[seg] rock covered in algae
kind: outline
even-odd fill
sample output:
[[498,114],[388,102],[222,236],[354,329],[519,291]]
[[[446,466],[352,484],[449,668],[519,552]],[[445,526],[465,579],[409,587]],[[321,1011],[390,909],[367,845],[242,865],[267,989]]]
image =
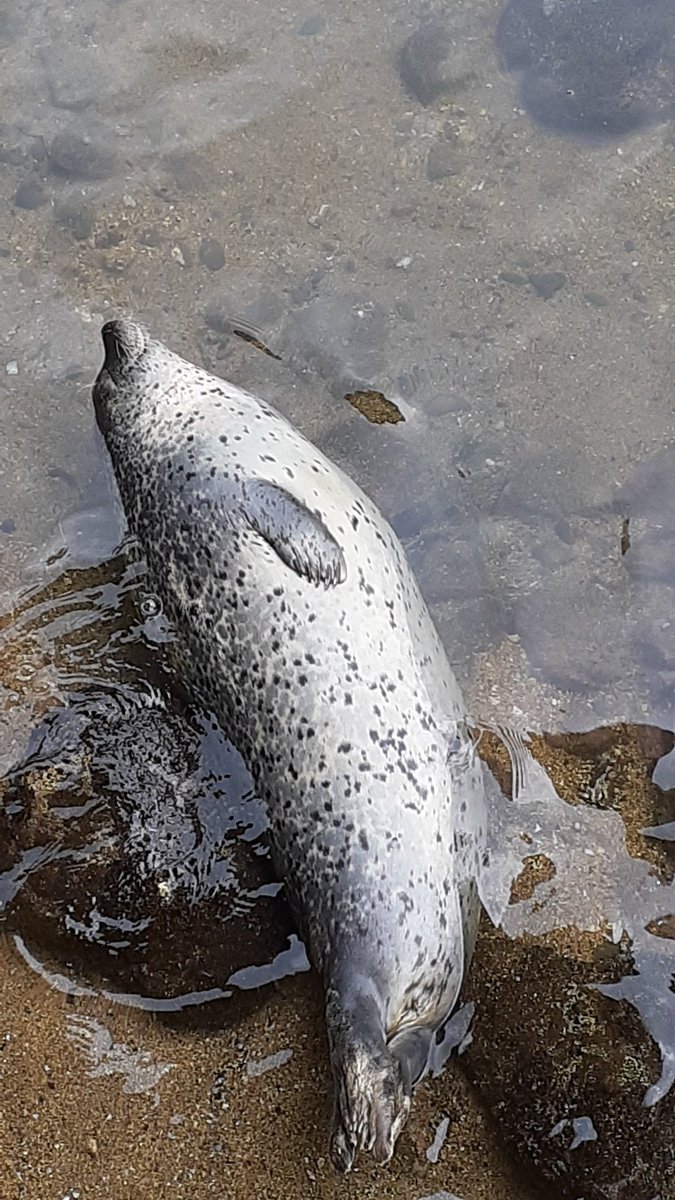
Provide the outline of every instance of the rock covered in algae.
[[291,925],[268,859],[265,820],[240,760],[221,734],[204,721],[191,722],[156,701],[145,706],[94,693],[84,694],[68,709],[53,709],[35,731],[25,760],[0,785],[0,901],[7,923],[37,955],[76,964],[76,978],[103,978],[116,988],[161,1000],[193,993],[225,994],[232,980],[246,983],[247,973],[268,966],[287,949]]
[[[503,856],[499,871],[511,864],[502,885],[501,929],[484,924],[465,992],[476,1004],[471,1043],[461,1060],[513,1148],[567,1200],[675,1200],[675,998],[671,988],[675,962],[675,944],[657,915],[673,911],[672,864],[662,844],[642,836],[640,828],[672,819],[675,803],[651,781],[654,764],[673,747],[673,736],[663,730],[623,726],[582,734],[533,739],[533,751],[557,789],[558,796],[538,794],[543,776],[537,777],[531,798],[506,802],[496,817]],[[504,750],[488,740],[487,758],[504,785],[510,783]]]

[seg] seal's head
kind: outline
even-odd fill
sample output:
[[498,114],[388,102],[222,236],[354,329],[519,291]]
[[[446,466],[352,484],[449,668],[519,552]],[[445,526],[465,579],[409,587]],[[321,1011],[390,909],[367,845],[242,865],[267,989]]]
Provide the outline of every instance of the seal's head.
[[105,323],[101,331],[105,355],[103,364],[95,381],[93,392],[94,407],[98,424],[104,434],[109,430],[112,414],[121,397],[129,393],[129,386],[137,376],[138,372],[148,357],[150,338],[141,326],[128,319],[120,319]]
[[121,319],[108,322],[102,327],[101,333],[106,357],[100,374],[106,373],[114,382],[118,382],[132,369],[137,366],[148,345],[148,338],[141,326],[130,320]]

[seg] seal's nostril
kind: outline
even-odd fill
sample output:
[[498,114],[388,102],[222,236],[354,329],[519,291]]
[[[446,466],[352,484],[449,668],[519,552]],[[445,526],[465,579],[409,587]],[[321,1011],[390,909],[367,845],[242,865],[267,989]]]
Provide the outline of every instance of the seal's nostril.
[[122,319],[108,322],[103,326],[101,332],[105,353],[105,359],[104,366],[113,376],[116,370],[131,365],[141,356],[146,346],[146,339],[142,328],[130,320]]

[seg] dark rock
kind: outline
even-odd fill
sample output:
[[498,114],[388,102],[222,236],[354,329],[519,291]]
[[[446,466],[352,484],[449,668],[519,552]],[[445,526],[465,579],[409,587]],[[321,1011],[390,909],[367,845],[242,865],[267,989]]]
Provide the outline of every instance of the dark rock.
[[[178,150],[166,155],[163,159],[161,165],[179,192],[194,194],[202,194],[209,190],[215,174],[210,163],[202,156],[192,150]],[[167,194],[165,198],[170,198],[171,189],[167,189]]]
[[437,605],[473,599],[487,595],[490,589],[489,580],[478,543],[470,538],[457,538],[451,529],[441,529],[423,531],[408,549],[409,560],[428,603]]
[[407,322],[412,322],[416,320],[416,314],[414,306],[412,303],[406,300],[400,300],[396,305],[396,312],[401,318]]
[[148,229],[143,231],[142,231],[139,237],[141,244],[151,248],[157,248],[162,245],[163,238],[158,229]]
[[438,141],[430,150],[427,159],[426,171],[428,180],[434,182],[460,174],[463,167],[463,156],[459,150],[446,141]]
[[66,132],[55,136],[49,151],[49,163],[53,172],[72,180],[98,181],[111,177],[115,172],[117,161],[115,152],[111,145],[101,136],[92,137],[86,134],[79,134],[72,132]]
[[675,581],[675,529],[668,527],[664,528],[659,524],[653,525],[639,518],[633,518],[629,524],[630,544],[624,556],[624,565],[632,579],[639,583],[661,582],[672,586]]
[[405,89],[423,105],[427,107],[443,96],[456,93],[474,77],[475,72],[463,49],[459,48],[445,22],[439,17],[424,17],[417,31],[410,36],[401,49],[399,56],[399,73]]
[[79,241],[86,240],[91,234],[94,228],[95,214],[91,206],[85,202],[74,199],[64,201],[55,207],[54,214],[57,221],[70,232],[75,239]]
[[518,633],[531,665],[548,681],[557,686],[585,693],[591,688],[596,690],[629,677],[633,667],[629,630],[626,613],[615,597],[622,594],[619,583],[589,575],[587,561],[580,556],[571,560],[569,566],[547,574],[540,583],[516,599],[514,609],[514,631]]
[[521,287],[526,285],[529,281],[527,277],[517,272],[508,270],[504,270],[499,273],[499,278],[503,281],[513,286],[517,286]]
[[[671,856],[666,846],[643,836],[641,830],[673,819],[675,796],[664,794],[652,778],[653,763],[673,747],[673,735],[663,728],[622,724],[569,735],[533,736],[530,748],[554,787],[544,800],[538,787],[526,789],[515,810],[510,795],[512,773],[505,745],[489,735],[481,741],[482,752],[505,794],[493,793],[488,903],[502,928],[483,926],[465,992],[477,1004],[471,1043],[460,1061],[492,1111],[505,1138],[550,1186],[540,1194],[575,1200],[675,1200],[675,1099],[669,1087],[675,1004],[671,989],[672,944],[669,931]],[[614,925],[615,939],[609,938],[602,919]]]
[[411,506],[401,511],[392,517],[390,521],[398,537],[404,541],[416,537],[424,527],[428,527],[432,519],[432,513],[429,505],[423,504],[418,506]]
[[528,277],[531,285],[539,296],[546,300],[551,298],[566,284],[566,278],[563,273],[555,272],[531,273]]
[[505,68],[522,73],[520,88],[522,104],[541,125],[561,132],[610,137],[624,134],[672,115],[675,86],[675,11],[668,0],[651,0],[638,6],[631,0],[597,0],[589,7],[584,0],[560,0],[545,6],[538,0],[510,0],[502,14],[495,41]]
[[5,534],[13,534],[16,530],[16,522],[11,518],[7,518],[0,522],[0,533]]
[[[596,961],[584,962],[569,949],[566,954],[528,940],[513,940],[493,929],[479,940],[468,992],[477,1003],[472,1042],[460,1062],[492,1109],[499,1127],[528,1163],[535,1166],[565,1200],[650,1200],[675,1198],[675,1114],[667,1098],[653,1110],[641,1104],[649,1081],[660,1074],[660,1056],[632,1007],[606,997],[589,985],[630,969],[617,952],[604,961],[599,946]],[[576,1142],[576,1135],[587,1131],[590,1140]]]
[[123,244],[125,236],[123,230],[112,227],[102,229],[96,237],[94,243],[97,248],[106,250],[115,248]]
[[208,269],[215,272],[223,268],[225,262],[225,255],[224,250],[220,242],[213,238],[203,239],[200,245],[199,252],[199,261]]
[[584,301],[594,307],[600,308],[607,307],[609,303],[608,299],[602,294],[591,291],[588,291],[583,294]]
[[38,208],[45,204],[48,200],[48,196],[41,184],[34,180],[25,180],[17,189],[14,198],[14,206],[27,210],[33,210]]
[[82,111],[91,105],[101,93],[103,64],[97,51],[91,49],[75,48],[68,44],[48,47],[41,55],[45,70],[48,93],[53,107],[74,111]]
[[[285,948],[293,925],[275,893],[264,832],[249,844],[240,831],[264,825],[259,803],[250,797],[247,773],[222,743],[221,777],[210,792],[218,757],[212,734],[201,746],[197,730],[165,709],[140,706],[133,712],[93,693],[69,710],[54,710],[36,730],[25,762],[0,787],[1,870],[5,870],[44,841],[59,846],[59,862],[46,864],[9,895],[5,919],[38,946],[78,966],[81,977],[108,975],[127,988],[159,997],[225,985],[233,973],[270,961]],[[93,927],[90,918],[93,903],[104,918]],[[120,957],[117,947],[123,929],[125,953]]]
[[306,20],[297,30],[298,36],[315,36],[324,32],[326,28],[326,22],[324,18],[321,14],[315,14]]

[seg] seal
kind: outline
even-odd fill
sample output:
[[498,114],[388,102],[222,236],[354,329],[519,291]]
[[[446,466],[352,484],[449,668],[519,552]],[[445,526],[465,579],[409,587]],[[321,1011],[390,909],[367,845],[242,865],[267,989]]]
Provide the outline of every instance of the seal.
[[378,509],[357,486],[268,404],[180,358],[130,320],[115,320],[102,327],[105,359],[92,391],[96,416],[110,453],[127,519],[146,557],[149,574],[175,629],[178,660],[187,685],[214,713],[243,753],[268,812],[273,852],[313,964],[323,977],[334,1096],[331,1159],[339,1171],[349,1171],[360,1148],[387,1162],[408,1115],[414,1086],[424,1073],[437,1035],[453,1009],[473,947],[479,911],[475,884],[485,826],[482,767],[468,728],[460,691],[400,544]]

